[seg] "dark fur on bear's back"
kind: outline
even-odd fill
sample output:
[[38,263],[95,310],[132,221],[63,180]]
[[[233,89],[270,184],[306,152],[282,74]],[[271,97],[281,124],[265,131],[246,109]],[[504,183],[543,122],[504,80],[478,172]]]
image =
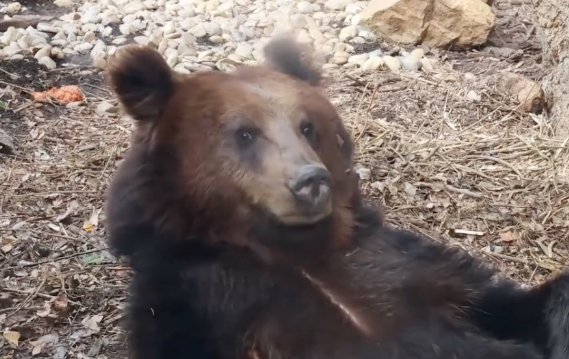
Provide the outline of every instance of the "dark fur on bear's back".
[[[131,148],[110,186],[106,211],[110,244],[117,254],[126,255],[135,271],[130,290],[128,342],[131,359],[234,358],[266,359],[270,358],[533,359],[566,359],[569,346],[569,280],[566,274],[530,290],[522,290],[513,282],[493,279],[497,272],[463,251],[383,226],[378,211],[362,202],[353,168],[353,144],[341,121],[323,93],[319,71],[304,63],[304,55],[297,45],[287,40],[276,40],[267,47],[267,63],[262,66],[241,69],[233,74],[211,73],[184,75],[173,74],[157,52],[144,48],[128,47],[108,71],[118,98],[137,123]],[[321,162],[331,174],[332,207],[327,217],[308,223],[285,224],[289,198],[279,179],[297,159]],[[238,156],[231,152],[233,137],[227,134],[242,117],[253,118],[267,139],[265,151],[245,151]],[[304,138],[297,128],[308,117],[317,135]]]

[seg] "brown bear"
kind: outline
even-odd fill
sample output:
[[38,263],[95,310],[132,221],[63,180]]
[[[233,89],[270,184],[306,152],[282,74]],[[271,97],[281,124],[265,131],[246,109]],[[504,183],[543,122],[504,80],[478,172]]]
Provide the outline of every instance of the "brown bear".
[[511,281],[495,279],[496,271],[464,252],[382,224],[379,211],[362,200],[353,168],[353,142],[325,94],[321,74],[310,60],[310,53],[287,38],[273,39],[265,48],[266,62],[257,66],[242,66],[231,74],[213,71],[184,75],[173,72],[157,51],[144,47],[127,46],[110,66],[109,75],[115,94],[136,124],[130,149],[109,187],[106,211],[110,245],[116,254],[128,257],[134,270],[127,324],[129,353],[132,359],[242,358],[259,359],[277,358],[526,359],[566,359],[569,348],[569,276],[565,274],[531,290],[523,290]]

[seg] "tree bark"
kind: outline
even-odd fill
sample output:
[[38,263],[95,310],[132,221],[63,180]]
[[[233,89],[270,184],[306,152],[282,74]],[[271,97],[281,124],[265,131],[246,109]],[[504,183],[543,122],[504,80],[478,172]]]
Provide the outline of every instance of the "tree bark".
[[545,64],[550,66],[551,72],[545,78],[542,83],[548,105],[550,121],[554,128],[557,135],[564,136],[569,135],[569,1],[565,0],[534,0],[537,20],[540,30],[544,52],[543,60]]

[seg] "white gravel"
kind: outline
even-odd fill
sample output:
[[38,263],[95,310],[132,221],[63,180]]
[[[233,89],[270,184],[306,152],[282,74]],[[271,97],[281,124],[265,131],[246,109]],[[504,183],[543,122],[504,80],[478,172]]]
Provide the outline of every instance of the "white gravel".
[[[106,67],[108,58],[116,52],[117,48],[128,43],[136,43],[155,47],[163,54],[169,65],[177,71],[184,73],[215,68],[228,71],[232,62],[255,64],[262,60],[262,48],[272,36],[292,30],[296,32],[298,41],[311,44],[316,50],[326,69],[346,68],[352,71],[373,71],[382,68],[398,71],[432,70],[433,65],[425,56],[423,48],[410,49],[401,56],[384,56],[374,35],[359,24],[359,14],[369,1],[341,0],[277,0],[273,1],[227,0],[100,0],[96,2],[76,2],[76,13],[70,0],[55,0],[55,4],[70,12],[48,23],[39,23],[36,28],[17,29],[11,28],[0,34],[0,57],[17,58],[33,54],[38,61],[49,68],[55,68],[54,58],[70,58],[77,55],[89,54],[94,66],[102,69]],[[8,3],[1,9],[5,17],[17,14],[27,14],[25,7],[17,3]],[[355,47],[366,43],[376,44],[376,50],[367,53],[355,53]]]

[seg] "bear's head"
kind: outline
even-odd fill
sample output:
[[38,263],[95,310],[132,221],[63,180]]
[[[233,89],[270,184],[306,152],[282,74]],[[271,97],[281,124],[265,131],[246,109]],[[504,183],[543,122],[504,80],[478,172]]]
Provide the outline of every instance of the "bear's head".
[[107,203],[107,224],[111,245],[118,254],[130,255],[149,243],[191,241],[210,246],[221,245],[245,246],[264,256],[279,251],[301,252],[310,256],[326,247],[333,248],[348,239],[353,219],[351,209],[359,200],[357,177],[353,170],[353,143],[334,107],[324,93],[321,73],[314,67],[307,50],[286,37],[271,40],[265,48],[265,62],[258,66],[241,66],[231,74],[213,71],[185,75],[172,71],[159,53],[149,47],[127,46],[117,55],[109,70],[111,84],[121,104],[136,124],[130,149],[111,183]]

